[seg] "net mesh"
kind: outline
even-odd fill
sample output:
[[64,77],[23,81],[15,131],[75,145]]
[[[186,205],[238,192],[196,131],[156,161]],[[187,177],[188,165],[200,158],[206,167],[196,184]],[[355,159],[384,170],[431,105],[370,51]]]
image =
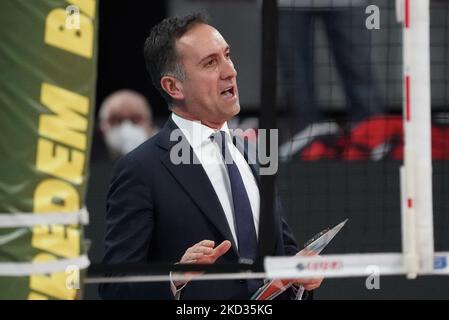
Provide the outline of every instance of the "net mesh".
[[[308,1],[292,0],[283,2],[279,10],[278,103],[282,111],[278,121],[281,132],[280,158],[281,162],[278,179],[279,190],[284,201],[288,219],[300,243],[304,242],[316,232],[348,218],[349,222],[324,253],[401,252],[401,217],[399,168],[402,164],[404,143],[402,118],[403,82],[402,24],[396,21],[395,1]],[[448,226],[448,210],[447,189],[449,156],[448,81],[448,26],[449,4],[444,1],[431,1],[430,22],[432,135],[434,218],[435,251],[443,251],[449,249],[449,241],[443,235]],[[372,5],[378,8],[379,29],[375,28],[374,20]]]

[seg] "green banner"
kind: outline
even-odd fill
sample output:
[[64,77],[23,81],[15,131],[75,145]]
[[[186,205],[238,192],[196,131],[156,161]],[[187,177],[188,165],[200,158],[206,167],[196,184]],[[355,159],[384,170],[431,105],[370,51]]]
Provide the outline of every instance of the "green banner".
[[82,297],[82,283],[79,276],[88,265],[82,224],[87,223],[87,212],[83,210],[88,176],[88,168],[94,113],[96,80],[98,0],[0,0],[0,221],[0,299],[74,299]]

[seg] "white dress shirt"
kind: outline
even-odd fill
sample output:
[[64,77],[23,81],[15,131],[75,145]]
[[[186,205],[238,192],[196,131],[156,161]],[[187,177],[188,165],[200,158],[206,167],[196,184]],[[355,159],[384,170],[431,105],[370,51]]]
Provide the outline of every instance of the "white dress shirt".
[[[207,175],[216,193],[224,212],[235,243],[238,246],[237,236],[235,230],[235,221],[231,188],[227,170],[222,157],[221,151],[217,143],[212,141],[209,137],[217,131],[198,122],[185,119],[172,112],[172,118],[175,123],[181,130],[191,146],[196,156],[199,160]],[[256,179],[244,157],[234,145],[226,122],[220,130],[226,132],[226,142],[229,151],[240,172],[251,206],[256,233],[258,235],[260,200],[260,195]]]
[[[186,138],[207,175],[216,193],[226,217],[231,232],[235,243],[238,247],[238,242],[235,227],[235,221],[231,188],[228,173],[222,157],[221,151],[217,143],[213,142],[209,137],[217,131],[198,122],[185,119],[172,112],[171,118],[181,130],[183,134]],[[240,172],[249,199],[256,231],[258,237],[259,214],[260,206],[260,196],[257,182],[247,162],[237,148],[233,145],[232,139],[226,122],[220,130],[226,132],[226,142],[229,151]],[[171,280],[171,290],[176,300],[179,300],[181,291],[185,286],[185,284],[177,288]]]

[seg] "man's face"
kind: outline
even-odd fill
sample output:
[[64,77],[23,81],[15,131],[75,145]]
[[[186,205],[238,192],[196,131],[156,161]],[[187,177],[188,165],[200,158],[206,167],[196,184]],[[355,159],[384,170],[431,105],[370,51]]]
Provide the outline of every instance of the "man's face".
[[186,78],[185,80],[180,82],[180,90],[183,96],[183,101],[182,110],[185,115],[189,116],[191,120],[199,120],[205,124],[214,127],[219,127],[226,121],[238,113],[240,110],[239,98],[236,79],[237,73],[231,60],[230,55],[230,49],[227,43],[218,31],[209,25],[200,24],[193,27],[176,42],[176,47]]

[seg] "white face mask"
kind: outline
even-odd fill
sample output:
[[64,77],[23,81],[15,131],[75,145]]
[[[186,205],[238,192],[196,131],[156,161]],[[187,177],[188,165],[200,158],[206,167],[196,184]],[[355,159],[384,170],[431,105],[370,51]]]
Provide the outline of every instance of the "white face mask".
[[119,125],[113,127],[106,133],[105,138],[106,143],[108,147],[114,151],[119,153],[122,155],[126,154],[131,151],[145,141],[149,136],[144,128],[138,126],[127,120],[123,122]]

